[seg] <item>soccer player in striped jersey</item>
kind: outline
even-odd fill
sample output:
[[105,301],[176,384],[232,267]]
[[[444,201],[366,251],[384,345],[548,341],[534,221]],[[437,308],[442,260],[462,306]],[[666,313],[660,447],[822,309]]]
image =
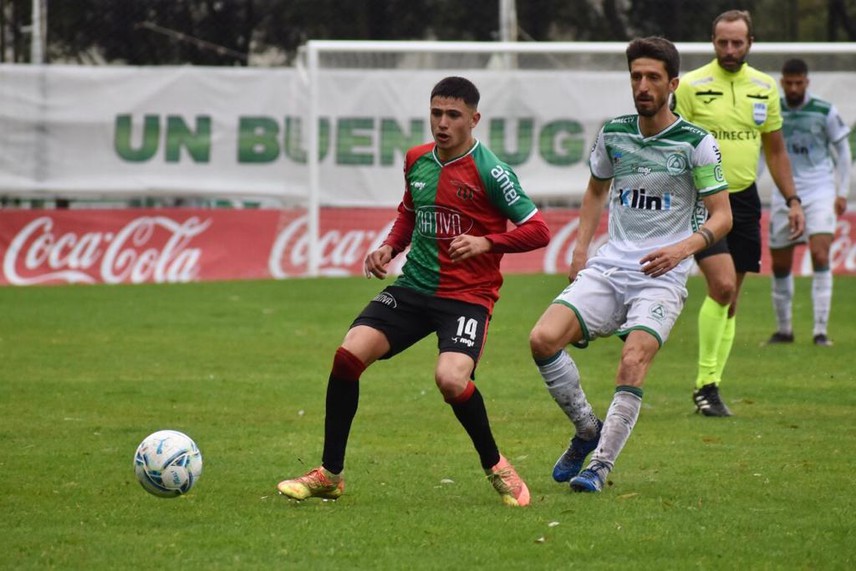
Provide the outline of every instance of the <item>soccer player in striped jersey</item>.
[[[638,114],[618,117],[606,123],[597,136],[590,157],[591,176],[583,198],[577,240],[568,274],[570,283],[547,308],[529,335],[532,355],[551,396],[574,425],[574,437],[553,468],[553,479],[569,483],[573,491],[600,492],[639,417],[646,373],[682,310],[687,296],[686,283],[694,254],[723,237],[731,227],[731,212],[716,139],[707,131],[674,115],[668,103],[678,85],[679,55],[674,45],[666,39],[654,37],[631,41],[626,52],[634,101]],[[596,338],[617,335],[624,343],[615,379],[614,396],[603,421],[598,419],[581,386],[579,368],[566,350],[568,343],[583,349]],[[609,204],[608,241],[589,257],[589,249],[606,200]],[[580,471],[589,453],[593,453],[585,469]]]
[[[851,152],[848,140],[850,129],[844,122],[833,104],[808,93],[808,65],[802,59],[790,59],[783,64],[781,82],[784,95],[781,101],[783,131],[796,189],[801,199],[806,218],[806,232],[813,270],[811,295],[814,315],[813,342],[820,347],[832,345],[827,333],[833,286],[829,258],[837,219],[846,209],[850,183]],[[792,271],[794,245],[806,242],[804,237],[793,241],[788,234],[788,208],[780,194],[773,192],[772,197],[769,242],[773,270],[772,297],[778,328],[769,340],[770,344],[793,342],[792,309],[794,286]]]
[[355,320],[335,354],[327,386],[325,432],[322,465],[300,477],[279,482],[279,492],[298,501],[311,496],[334,499],[343,494],[345,448],[358,405],[360,378],[365,369],[377,360],[391,358],[432,333],[437,336],[438,356],[434,372],[435,384],[472,441],[486,475],[507,506],[526,506],[530,500],[529,489],[495,444],[481,391],[474,384],[474,372],[487,338],[488,324],[503,281],[499,263],[505,253],[524,252],[546,246],[551,234],[538,209],[522,189],[515,173],[474,137],[473,130],[480,121],[478,88],[465,78],[449,76],[435,85],[430,96],[430,123],[434,141],[411,149],[406,153],[404,170],[405,190],[396,221],[382,245],[365,258],[365,276],[385,279],[390,261],[410,247],[400,277],[377,295]]

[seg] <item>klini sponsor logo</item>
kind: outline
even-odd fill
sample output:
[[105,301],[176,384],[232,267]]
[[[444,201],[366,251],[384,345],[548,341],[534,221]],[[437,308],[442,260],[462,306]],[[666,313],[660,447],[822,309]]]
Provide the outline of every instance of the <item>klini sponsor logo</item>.
[[199,274],[200,248],[188,248],[189,242],[208,228],[212,221],[192,217],[182,222],[163,216],[142,216],[134,219],[116,232],[95,231],[78,234],[74,232],[60,233],[54,230],[55,222],[49,215],[33,219],[20,230],[11,241],[3,259],[3,270],[6,280],[13,285],[29,285],[49,282],[86,283],[102,283],[186,282],[193,281]]
[[[320,275],[331,276],[345,276],[362,274],[363,263],[367,254],[380,247],[394,224],[392,220],[380,229],[353,228],[349,229],[330,229],[319,236],[318,249],[320,257],[318,265]],[[271,249],[268,265],[269,271],[272,277],[279,279],[306,274],[308,267],[310,248],[307,216],[301,216],[292,221],[280,231]],[[390,264],[388,269],[391,275],[399,274],[406,256],[398,256]]]

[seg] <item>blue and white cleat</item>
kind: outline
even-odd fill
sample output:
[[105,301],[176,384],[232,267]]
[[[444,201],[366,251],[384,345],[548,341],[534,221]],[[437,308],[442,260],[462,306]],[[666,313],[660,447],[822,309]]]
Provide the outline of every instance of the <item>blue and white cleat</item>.
[[578,492],[600,492],[603,487],[604,481],[599,474],[598,469],[602,466],[595,466],[594,469],[588,468],[579,473],[578,475],[570,480],[570,486],[573,491]]
[[559,458],[554,466],[552,474],[553,479],[557,482],[567,482],[573,477],[579,474],[588,455],[595,450],[599,442],[601,431],[603,424],[599,419],[597,422],[597,434],[592,440],[585,440],[575,436],[572,439],[568,448]]

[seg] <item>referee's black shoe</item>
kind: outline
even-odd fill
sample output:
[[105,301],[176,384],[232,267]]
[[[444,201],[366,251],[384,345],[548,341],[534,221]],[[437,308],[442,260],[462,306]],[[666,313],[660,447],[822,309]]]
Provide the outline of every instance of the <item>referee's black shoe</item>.
[[714,382],[703,386],[693,392],[693,400],[697,408],[697,412],[699,412],[705,416],[720,417],[725,417],[732,416],[731,412],[728,408],[722,401],[719,395],[718,387]]

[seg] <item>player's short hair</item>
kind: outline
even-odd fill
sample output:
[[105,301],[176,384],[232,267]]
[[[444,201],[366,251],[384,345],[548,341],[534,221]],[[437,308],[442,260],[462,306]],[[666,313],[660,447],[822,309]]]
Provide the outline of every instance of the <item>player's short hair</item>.
[[480,94],[477,88],[472,82],[465,78],[457,76],[449,76],[439,81],[432,90],[431,95],[431,99],[438,97],[457,99],[463,100],[466,105],[474,109],[477,108],[480,98]]
[[645,57],[657,60],[663,63],[668,75],[669,80],[679,76],[680,64],[680,56],[674,44],[665,38],[654,36],[643,38],[639,38],[632,40],[626,49],[627,64],[629,69],[634,60]]
[[781,71],[782,75],[808,75],[808,66],[804,60],[797,58],[792,58],[784,62]]
[[754,37],[753,26],[751,15],[747,10],[737,10],[735,9],[726,11],[715,18],[712,25],[712,37],[715,37],[718,23],[723,22],[727,22],[744,21],[747,26],[748,36],[750,39]]

